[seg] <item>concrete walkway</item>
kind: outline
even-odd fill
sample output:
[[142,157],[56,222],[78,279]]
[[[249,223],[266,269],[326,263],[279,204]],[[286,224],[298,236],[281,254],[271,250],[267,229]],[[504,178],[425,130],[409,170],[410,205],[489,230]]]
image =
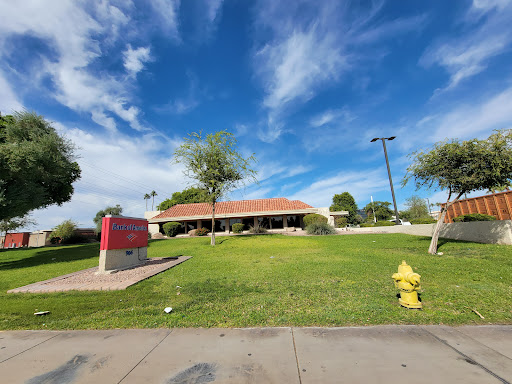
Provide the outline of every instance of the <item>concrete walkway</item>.
[[445,326],[379,326],[373,327],[321,328],[190,329],[118,330],[94,331],[0,331],[0,383],[54,384],[83,383],[163,383],[167,384],[188,383],[357,383],[394,383],[400,382],[427,383],[512,383],[512,326],[449,327]]

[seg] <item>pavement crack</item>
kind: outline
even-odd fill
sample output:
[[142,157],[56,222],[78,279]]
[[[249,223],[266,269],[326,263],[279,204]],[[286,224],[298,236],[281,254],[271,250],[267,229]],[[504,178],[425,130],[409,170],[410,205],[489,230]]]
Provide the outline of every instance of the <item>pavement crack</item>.
[[469,363],[477,366],[500,381],[504,384],[511,384],[510,382],[503,378],[498,375],[480,363],[451,345],[445,340],[441,339],[424,327],[422,327],[424,331],[430,334],[434,338],[446,346],[450,348],[462,357],[465,361]]
[[294,350],[294,352],[296,360],[298,376],[299,380],[299,384],[302,384],[301,374],[300,370],[300,366],[297,353],[296,345],[294,335],[293,327],[291,327],[292,338]]
[[1,361],[0,360],[0,364],[24,353],[54,338],[60,335],[60,333],[57,334],[35,345],[20,352],[8,358]]
[[138,365],[162,343],[172,332],[172,328],[166,336],[161,340],[138,362],[130,369],[128,373],[117,383],[119,384],[135,369]]

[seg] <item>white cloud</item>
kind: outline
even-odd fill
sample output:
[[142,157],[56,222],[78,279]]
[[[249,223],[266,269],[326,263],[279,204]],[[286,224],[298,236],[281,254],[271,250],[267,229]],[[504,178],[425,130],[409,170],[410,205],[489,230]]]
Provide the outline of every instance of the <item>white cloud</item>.
[[351,122],[357,118],[350,112],[348,108],[344,107],[344,108],[334,110],[330,109],[323,112],[313,117],[310,121],[310,125],[314,127],[320,127],[333,122],[336,122],[341,119],[347,122]]
[[260,139],[267,142],[275,141],[285,130],[283,120],[286,114],[298,106],[309,101],[324,89],[341,80],[343,75],[362,60],[377,60],[374,51],[371,55],[363,53],[365,48],[406,30],[419,30],[425,18],[421,16],[382,22],[374,20],[382,7],[382,2],[375,3],[363,12],[349,11],[349,7],[335,1],[312,2],[308,1],[280,2],[261,0],[256,7],[255,33],[256,37],[253,68],[264,89],[263,107],[268,111],[268,126],[259,133]]
[[5,115],[5,114],[9,114],[15,111],[19,111],[23,108],[22,104],[19,100],[9,84],[3,76],[0,71],[0,112]]
[[369,196],[376,193],[376,192],[389,189],[389,182],[386,176],[386,171],[380,167],[379,169],[343,172],[331,177],[314,182],[307,187],[288,197],[291,200],[297,199],[302,201],[315,207],[323,207],[330,206],[333,195],[347,190],[353,196],[356,201],[360,202],[369,200]]
[[167,34],[170,37],[178,41],[180,40],[179,31],[179,21],[178,14],[180,6],[181,0],[151,0],[150,4],[153,10],[153,16],[159,23],[162,28]]
[[489,135],[493,129],[505,129],[512,128],[512,86],[497,94],[491,95],[486,95],[482,100],[460,106],[446,113],[437,115],[426,120],[424,118],[420,120],[422,130],[415,132],[421,136],[420,140],[430,142],[442,140],[446,138],[454,138],[465,139]]
[[[428,47],[420,59],[420,64],[426,67],[437,65],[444,67],[450,75],[449,83],[445,88],[436,90],[436,94],[455,88],[464,80],[474,76],[485,70],[493,58],[511,49],[512,31],[510,27],[510,20],[512,16],[512,1],[474,1],[464,21],[467,31],[460,37],[441,40]],[[478,14],[478,18],[474,18],[474,14]]]
[[[124,208],[123,215],[142,218],[147,205],[143,198],[144,194],[154,190],[159,194],[155,200],[155,206],[176,191],[180,191],[186,187],[181,167],[170,163],[172,152],[179,142],[153,134],[147,134],[137,137],[117,133],[111,136],[94,134],[78,128],[69,128],[57,122],[53,124],[59,132],[78,145],[78,162],[82,170],[82,178],[74,184],[75,192],[71,201],[60,206],[53,206],[43,210],[35,211],[32,216],[38,221],[37,229],[49,229],[70,217],[84,227],[93,227],[92,219],[99,210],[112,205],[120,204]],[[147,208],[151,210],[151,200]]]
[[[55,4],[42,1],[18,2],[0,2],[0,11],[2,21],[0,28],[0,58],[13,54],[5,45],[10,37],[23,35],[38,39],[47,46],[50,53],[34,58],[40,62],[36,66],[38,73],[33,74],[33,78],[20,80],[25,82],[25,88],[37,87],[33,80],[51,79],[53,89],[45,89],[60,103],[78,112],[90,113],[94,121],[105,126],[109,130],[115,129],[115,117],[124,120],[135,130],[145,130],[140,120],[140,111],[130,101],[130,85],[123,76],[94,71],[92,66],[99,58],[108,54],[108,50],[121,38],[126,38],[120,33],[129,26],[130,14],[133,10],[130,2],[122,3],[124,8],[113,6],[108,0],[89,4],[67,0],[62,0]],[[149,48],[139,48],[133,51],[128,44],[129,49],[124,53],[125,64],[132,75],[141,69],[142,63],[149,60]]]
[[206,8],[207,18],[210,23],[213,23],[219,16],[222,9],[223,1],[224,0],[208,0],[206,3]]
[[134,50],[129,43],[127,49],[123,52],[124,62],[124,66],[127,71],[129,75],[134,76],[144,68],[145,63],[151,60],[150,49],[149,47],[140,47]]

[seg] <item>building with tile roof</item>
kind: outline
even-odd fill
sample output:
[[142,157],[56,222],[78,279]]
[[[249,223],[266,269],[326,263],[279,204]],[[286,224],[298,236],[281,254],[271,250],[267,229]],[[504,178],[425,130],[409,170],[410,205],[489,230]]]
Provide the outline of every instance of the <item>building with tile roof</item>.
[[[304,216],[311,213],[318,213],[327,217],[333,225],[335,216],[349,215],[347,211],[335,212],[329,212],[329,208],[315,208],[299,200],[289,200],[285,198],[264,199],[217,202],[215,208],[215,231],[219,233],[232,231],[233,224],[238,223],[244,224],[244,230],[248,230],[252,226],[263,226],[270,230],[293,230],[304,227],[303,220]],[[146,213],[149,223],[149,229],[150,233],[163,232],[161,226],[168,222],[182,222],[182,233],[187,233],[193,229],[202,228],[212,229],[212,206],[207,203],[195,203],[193,204],[179,204],[150,217]]]

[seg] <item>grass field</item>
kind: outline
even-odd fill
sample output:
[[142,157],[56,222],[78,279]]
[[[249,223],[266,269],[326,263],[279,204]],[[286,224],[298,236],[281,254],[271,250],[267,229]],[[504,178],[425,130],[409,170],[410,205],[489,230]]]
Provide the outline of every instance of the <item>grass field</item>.
[[[277,235],[219,237],[215,249],[209,245],[210,238],[194,238],[152,241],[148,250],[149,257],[189,255],[194,257],[180,265],[122,291],[106,292],[76,292],[41,294],[7,294],[6,290],[98,265],[99,244],[0,251],[0,329],[93,329],[116,328],[296,326],[335,326],[389,324],[512,324],[512,247],[440,240],[440,250],[445,254],[432,256],[426,253],[430,239],[400,234],[296,237]],[[423,310],[408,310],[399,306],[391,276],[404,259],[422,276],[422,294]],[[35,311],[51,310],[50,316],[34,317]],[[166,306],[174,307],[171,314],[163,313]],[[482,314],[485,320],[474,313],[473,308]]]

